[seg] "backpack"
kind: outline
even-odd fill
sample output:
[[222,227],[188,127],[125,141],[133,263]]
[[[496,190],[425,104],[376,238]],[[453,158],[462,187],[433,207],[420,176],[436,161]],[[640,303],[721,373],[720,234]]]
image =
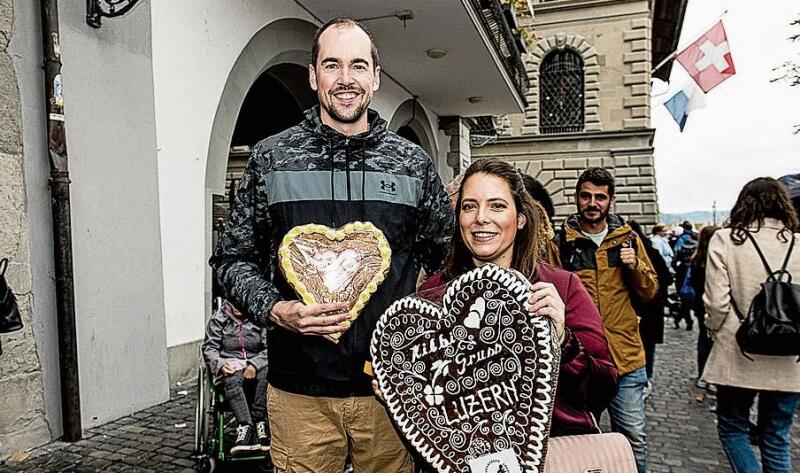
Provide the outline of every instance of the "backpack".
[[693,304],[695,297],[695,291],[691,281],[691,266],[687,264],[686,271],[684,276],[680,287],[678,293],[682,301],[690,305]]
[[800,285],[792,284],[792,275],[786,270],[795,242],[794,233],[781,269],[773,272],[752,235],[747,231],[747,237],[754,245],[768,275],[766,281],[761,284],[761,288],[751,302],[747,315],[743,317],[734,302],[734,308],[741,321],[740,325],[736,333],[736,340],[744,356],[752,360],[748,353],[752,354],[772,356],[797,356],[800,363]]

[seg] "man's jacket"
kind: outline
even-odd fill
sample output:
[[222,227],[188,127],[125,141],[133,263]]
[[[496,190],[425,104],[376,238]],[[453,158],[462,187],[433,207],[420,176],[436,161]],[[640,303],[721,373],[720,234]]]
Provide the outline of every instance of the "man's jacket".
[[219,383],[223,376],[220,370],[221,366],[232,360],[244,360],[258,371],[267,368],[268,360],[266,330],[254,324],[252,320],[238,318],[231,313],[231,306],[226,302],[214,313],[207,323],[206,334],[203,345],[203,354],[205,361],[211,372],[215,383]]
[[[559,252],[559,260],[563,268],[578,275],[598,308],[602,318],[612,356],[621,374],[629,373],[645,366],[645,356],[639,332],[637,315],[632,305],[632,297],[642,302],[650,301],[657,295],[658,287],[657,277],[643,245],[635,233],[619,216],[609,213],[607,217],[608,233],[599,247],[581,232],[578,213],[569,217],[554,238]],[[623,265],[621,258],[621,250],[626,244],[635,249],[638,259],[637,267],[632,270]]]
[[[268,326],[269,383],[279,389],[309,396],[344,397],[372,394],[369,379],[363,372],[364,362],[368,360],[368,346],[378,318],[392,302],[413,292],[421,264],[431,273],[441,266],[446,242],[451,234],[453,217],[448,198],[431,160],[421,148],[387,130],[385,121],[372,110],[368,112],[370,131],[354,136],[345,136],[322,123],[317,106],[307,111],[300,124],[262,141],[255,146],[244,173],[229,220],[210,262],[228,298],[258,324]],[[301,335],[270,324],[268,314],[277,301],[298,299],[278,268],[277,249],[284,235],[295,226],[312,223],[338,227],[353,221],[370,221],[383,232],[391,246],[392,260],[389,273],[359,317],[335,344],[321,337]]]

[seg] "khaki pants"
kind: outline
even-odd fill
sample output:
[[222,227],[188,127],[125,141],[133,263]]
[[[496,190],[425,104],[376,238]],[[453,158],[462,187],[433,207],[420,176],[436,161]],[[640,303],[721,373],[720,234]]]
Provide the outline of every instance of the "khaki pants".
[[289,393],[269,386],[267,393],[268,414],[272,436],[271,453],[276,473],[341,473],[348,453],[356,473],[412,473],[413,461],[390,420],[384,406],[372,396],[343,398],[311,397]]

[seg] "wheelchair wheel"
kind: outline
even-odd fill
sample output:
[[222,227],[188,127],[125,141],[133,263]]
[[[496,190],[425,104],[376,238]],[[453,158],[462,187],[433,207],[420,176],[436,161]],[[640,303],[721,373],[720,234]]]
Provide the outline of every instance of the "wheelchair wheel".
[[195,443],[195,453],[199,455],[207,454],[209,426],[209,405],[208,380],[205,366],[201,366],[198,370],[198,377],[197,384],[195,418],[195,435],[194,439]]
[[216,462],[213,458],[203,455],[198,458],[196,468],[199,473],[213,473],[216,468]]

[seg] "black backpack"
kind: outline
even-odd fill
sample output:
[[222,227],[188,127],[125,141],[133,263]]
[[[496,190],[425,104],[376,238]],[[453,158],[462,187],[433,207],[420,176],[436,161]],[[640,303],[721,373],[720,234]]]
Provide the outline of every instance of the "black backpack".
[[797,356],[800,363],[800,285],[792,284],[792,275],[786,270],[795,242],[794,234],[780,271],[772,271],[767,261],[752,235],[747,231],[747,237],[754,245],[768,275],[760,290],[752,300],[747,315],[743,317],[734,302],[734,308],[742,322],[736,333],[736,340],[744,356],[752,360],[747,354],[774,356]]

